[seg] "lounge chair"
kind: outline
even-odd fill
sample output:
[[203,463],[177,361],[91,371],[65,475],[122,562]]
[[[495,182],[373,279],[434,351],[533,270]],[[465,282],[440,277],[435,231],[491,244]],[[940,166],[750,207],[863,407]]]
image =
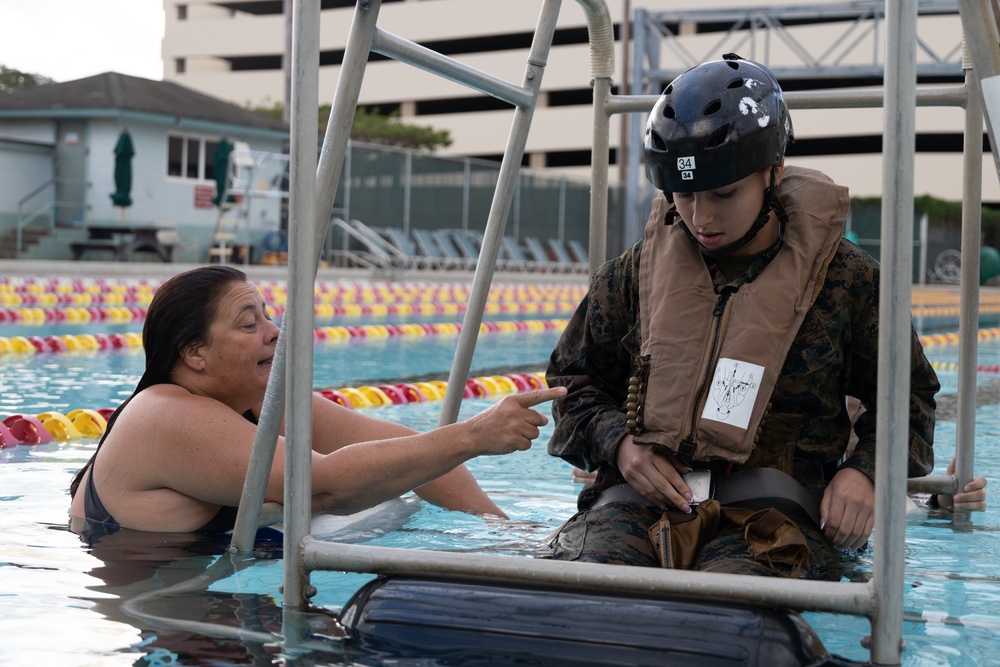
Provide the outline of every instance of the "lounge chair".
[[[527,261],[514,241],[508,237],[503,237],[495,263],[496,270],[503,271],[522,271],[526,269]],[[474,256],[477,262],[482,253],[484,238],[482,232],[475,230],[452,230],[450,234],[456,245],[465,257]]]
[[586,272],[589,267],[589,263],[585,261],[581,262],[571,255],[563,241],[550,238],[547,242],[548,247],[558,263],[566,267],[575,272]]
[[449,258],[454,263],[456,267],[466,270],[474,270],[478,259],[478,254],[474,253],[471,258],[457,246],[456,242],[450,230],[438,230],[430,232],[445,256]]
[[443,247],[438,232],[433,230],[413,229],[412,234],[418,253],[425,257],[433,258],[439,268],[448,269],[464,269],[468,267],[465,261],[457,253],[452,246]]
[[561,262],[551,257],[538,239],[534,237],[524,237],[523,241],[524,243],[526,255],[546,270],[556,272],[571,272],[575,270],[572,262]]
[[381,235],[394,247],[409,258],[410,264],[415,268],[440,268],[440,259],[430,256],[426,256],[419,251],[415,243],[406,235],[402,229],[393,227],[389,227],[378,230]]
[[347,242],[344,247],[334,250],[334,255],[340,257],[349,265],[375,269],[388,269],[399,265],[399,261],[395,256],[395,251],[376,233],[359,221],[353,220],[349,223],[339,218],[332,218],[331,223],[345,234]]
[[586,247],[579,241],[575,239],[569,239],[566,243],[570,251],[573,255],[576,263],[589,264],[589,253]]
[[504,236],[501,240],[500,256],[506,268],[513,271],[520,271],[537,270],[543,268],[538,263],[528,259],[525,255],[516,239],[509,236]]
[[443,230],[438,233],[443,237],[451,241],[458,253],[470,266],[474,267],[478,262],[480,253],[469,233],[462,230]]

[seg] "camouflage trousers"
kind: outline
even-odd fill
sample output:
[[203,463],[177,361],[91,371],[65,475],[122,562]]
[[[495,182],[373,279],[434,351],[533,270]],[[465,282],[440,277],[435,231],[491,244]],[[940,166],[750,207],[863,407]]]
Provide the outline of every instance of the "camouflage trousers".
[[[661,561],[649,536],[649,529],[660,520],[663,514],[661,510],[638,503],[614,502],[579,512],[562,527],[552,542],[552,559],[615,564],[660,567]],[[750,553],[741,527],[722,520],[714,536],[702,545],[692,569],[703,571],[768,576],[793,576],[791,570],[759,560]],[[808,565],[797,574],[800,578],[839,580],[841,575],[840,558],[816,527],[799,525],[809,549]]]

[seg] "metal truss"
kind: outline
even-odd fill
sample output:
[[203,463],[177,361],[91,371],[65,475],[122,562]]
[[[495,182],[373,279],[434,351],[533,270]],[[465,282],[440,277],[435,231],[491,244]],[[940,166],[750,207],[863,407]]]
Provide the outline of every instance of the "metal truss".
[[[651,12],[639,9],[635,11],[633,63],[629,94],[657,94],[665,84],[684,71],[702,62],[719,58],[723,52],[734,52],[767,65],[780,80],[881,79],[885,64],[884,49],[885,3],[881,1],[805,3],[794,6],[765,6],[696,10]],[[942,53],[920,37],[920,24],[918,20],[917,49],[917,72],[919,77],[961,76],[961,35],[956,33],[955,44]],[[918,19],[958,14],[957,0],[918,0]],[[798,33],[803,28],[820,25],[840,34],[822,46],[808,44]],[[703,36],[718,35],[705,49],[706,39],[698,39],[699,51],[695,53],[693,35]]]

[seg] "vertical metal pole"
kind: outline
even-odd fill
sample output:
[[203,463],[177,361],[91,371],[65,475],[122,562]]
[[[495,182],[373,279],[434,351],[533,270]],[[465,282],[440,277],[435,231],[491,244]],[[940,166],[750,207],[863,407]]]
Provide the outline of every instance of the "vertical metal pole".
[[[345,220],[351,220],[351,215],[352,175],[352,158],[353,146],[352,142],[348,140],[345,152],[343,171],[344,179],[343,215]],[[318,216],[322,212],[317,212]]]
[[610,132],[610,116],[606,106],[611,93],[611,76],[594,77],[594,124],[592,158],[592,178],[590,204],[591,208],[591,218],[589,236],[589,274],[593,275],[606,260],[607,253],[608,179]]
[[[621,77],[622,85],[619,89],[624,93],[628,93],[631,75],[630,70],[630,50],[632,39],[632,15],[631,0],[624,0],[623,5],[621,26],[620,30],[622,73]],[[630,159],[629,141],[630,133],[630,125],[633,120],[633,114],[622,114],[620,120],[619,144],[617,158],[619,178],[620,183],[627,183],[628,173],[627,165]],[[623,202],[622,213],[629,205]]]
[[287,333],[289,341],[286,383],[286,403],[289,407],[286,429],[284,503],[284,571],[283,606],[294,609],[304,607],[308,599],[309,576],[302,566],[299,544],[309,532],[311,515],[311,486],[314,284],[316,268],[316,234],[317,148],[315,134],[318,123],[318,87],[320,6],[313,0],[294,0],[292,78],[293,104],[291,124],[291,183],[288,285]]
[[[350,143],[349,139],[363,78],[377,25],[378,16],[381,6],[381,0],[358,0],[345,50],[343,62],[325,134],[317,170],[318,195],[315,213],[317,217],[315,246],[319,252],[328,228],[339,181]],[[318,262],[317,254],[312,267],[314,277]]]
[[979,306],[978,298],[980,266],[982,186],[982,149],[983,119],[982,104],[972,69],[966,68],[966,88],[968,92],[965,113],[960,296],[959,351],[956,456],[956,473],[957,489],[964,487],[974,476],[975,428]]
[[557,232],[557,237],[560,242],[565,242],[566,194],[567,182],[565,177],[561,177],[559,183],[558,217]]
[[927,258],[929,229],[929,217],[927,213],[923,213],[921,217],[919,227],[920,250],[918,263],[919,271],[918,283],[922,286],[926,284],[927,274]]
[[407,149],[405,152],[404,166],[404,178],[403,182],[404,186],[403,197],[403,231],[404,235],[409,235],[410,219],[412,173],[412,150]]
[[[622,247],[627,248],[630,244],[641,236],[645,222],[639,214],[645,210],[645,198],[641,194],[647,190],[643,185],[646,178],[643,171],[642,136],[646,126],[646,118],[644,114],[630,113],[629,146],[635,148],[635,152],[630,154],[626,169],[628,176],[625,185],[625,222],[623,232]],[[643,82],[643,60],[649,58],[649,69],[655,70],[660,68],[660,42],[656,35],[649,29],[649,13],[643,9],[635,8],[635,20],[632,24],[632,79],[629,85],[629,95],[638,95],[661,92],[654,89],[654,82]],[[655,82],[657,89],[660,82]]]
[[292,0],[283,0],[284,30],[284,47],[282,64],[283,74],[283,102],[282,119],[286,122],[290,122],[291,116],[291,90],[292,68],[291,64],[293,48],[292,43],[293,21],[292,17],[293,13]]
[[995,129],[1000,122],[1000,50],[998,44],[996,17],[990,0],[958,0],[963,29],[964,39],[974,66],[973,72],[979,83],[979,91],[985,112],[985,122],[990,141],[995,168],[1000,177],[1000,151]]
[[520,225],[521,195],[522,190],[520,177],[519,177],[513,193],[513,201],[511,215],[514,236],[517,237],[519,233]]
[[469,158],[464,159],[463,182],[461,224],[462,230],[468,230],[469,218],[470,195],[471,183],[471,162]]
[[439,419],[439,425],[454,423],[457,419],[491,283],[509,209],[518,178],[519,170],[544,71],[556,26],[561,0],[544,0],[530,52],[522,86],[532,92],[531,103],[527,108],[516,108],[485,231],[479,261],[476,266],[471,292],[451,369]]
[[906,0],[891,0],[886,3],[885,113],[884,118],[882,231],[877,408],[876,496],[874,542],[876,548],[872,586],[877,602],[872,628],[871,654],[873,663],[883,665],[899,665],[902,648],[902,629],[906,486],[909,432],[910,358],[913,204],[916,90],[916,3]]

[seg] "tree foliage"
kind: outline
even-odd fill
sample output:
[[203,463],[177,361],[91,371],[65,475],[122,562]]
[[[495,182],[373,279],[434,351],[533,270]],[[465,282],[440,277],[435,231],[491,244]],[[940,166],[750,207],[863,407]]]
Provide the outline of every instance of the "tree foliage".
[[[436,130],[432,128],[400,122],[397,112],[388,116],[358,108],[352,125],[351,138],[357,141],[384,144],[408,148],[420,148],[431,150],[450,146],[452,141],[448,130]],[[328,105],[325,105],[325,117],[329,116],[330,110]],[[321,106],[321,118],[324,114],[324,108]]]
[[[397,113],[386,115],[360,108],[356,111],[352,126],[350,137],[353,141],[433,151],[451,145],[452,140],[448,131],[401,122]],[[280,101],[269,105],[249,105],[254,111],[279,119],[283,118],[284,106]],[[324,135],[332,108],[329,104],[319,106],[319,120],[318,135]]]
[[4,66],[0,64],[0,93],[10,93],[27,88],[47,84],[54,83],[54,80],[39,74],[28,73]]
[[[914,198],[914,214],[916,220],[926,213],[931,230],[937,229],[940,234],[956,239],[956,244],[961,235],[962,219],[962,202],[945,200],[929,195],[921,195]],[[881,201],[880,197],[853,197],[851,203],[855,227],[861,237],[876,238],[880,237]],[[1000,247],[1000,210],[984,205],[981,209],[981,223],[982,245]]]

